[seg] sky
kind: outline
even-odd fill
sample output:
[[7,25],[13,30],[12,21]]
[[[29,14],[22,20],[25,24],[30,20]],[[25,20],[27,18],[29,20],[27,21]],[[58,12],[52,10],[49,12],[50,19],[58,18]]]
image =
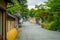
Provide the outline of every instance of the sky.
[[35,8],[36,3],[37,5],[42,4],[48,0],[27,0],[28,7],[29,9],[34,8]]

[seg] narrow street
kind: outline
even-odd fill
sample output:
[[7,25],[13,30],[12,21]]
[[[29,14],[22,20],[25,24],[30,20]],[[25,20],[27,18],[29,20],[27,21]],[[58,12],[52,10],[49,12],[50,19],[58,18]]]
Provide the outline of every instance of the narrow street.
[[23,25],[23,27],[19,29],[20,31],[18,34],[17,39],[15,40],[60,40],[60,32],[56,31],[51,31],[41,28],[42,27],[36,24],[32,24],[28,22],[24,22]]

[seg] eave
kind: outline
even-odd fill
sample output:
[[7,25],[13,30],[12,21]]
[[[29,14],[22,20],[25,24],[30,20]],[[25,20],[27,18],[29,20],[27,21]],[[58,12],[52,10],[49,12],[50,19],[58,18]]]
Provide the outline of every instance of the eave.
[[7,3],[11,3],[14,4],[14,1],[12,0],[3,0]]

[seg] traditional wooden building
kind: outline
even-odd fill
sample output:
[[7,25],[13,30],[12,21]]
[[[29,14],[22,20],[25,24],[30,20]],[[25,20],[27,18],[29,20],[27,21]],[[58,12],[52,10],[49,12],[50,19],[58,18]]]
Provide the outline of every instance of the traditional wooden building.
[[6,20],[6,29],[7,37],[6,35],[7,39],[8,40],[14,40],[15,39],[17,34],[18,22],[19,18],[16,16],[10,15],[12,14],[7,13]]
[[12,0],[0,0],[0,40],[7,40],[6,37],[7,31],[6,33],[7,26],[6,28],[7,24],[6,26],[7,22],[6,24],[6,18],[7,14],[6,11],[6,7],[8,2],[11,3],[13,3]]
[[5,18],[6,12],[6,2],[4,0],[0,0],[0,40],[5,40],[5,33],[6,35],[5,30],[5,26],[6,28],[5,21],[6,16]]

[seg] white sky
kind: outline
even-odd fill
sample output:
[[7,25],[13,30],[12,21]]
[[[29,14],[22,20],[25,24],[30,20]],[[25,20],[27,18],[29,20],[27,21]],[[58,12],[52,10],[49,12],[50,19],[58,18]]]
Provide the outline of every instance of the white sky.
[[26,0],[28,1],[27,5],[28,3],[28,8],[31,9],[31,8],[35,8],[36,3],[37,5],[42,4],[44,4],[42,3],[48,0]]

